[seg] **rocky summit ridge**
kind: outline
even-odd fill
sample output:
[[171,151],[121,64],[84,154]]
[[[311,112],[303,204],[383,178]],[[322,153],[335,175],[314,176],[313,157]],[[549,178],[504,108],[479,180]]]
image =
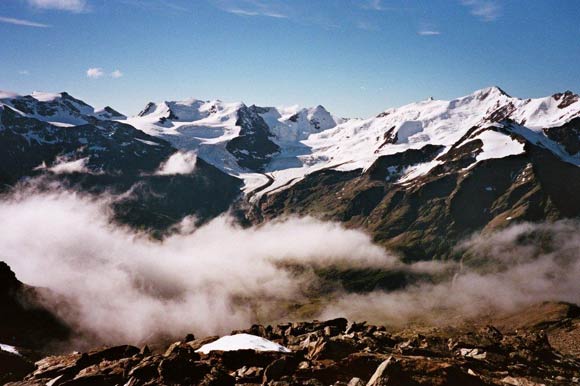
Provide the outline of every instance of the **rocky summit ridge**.
[[[403,330],[390,330],[384,327],[350,322],[342,318],[324,321],[287,323],[275,326],[255,325],[244,331],[233,331],[232,335],[244,333],[264,338],[288,348],[288,352],[256,350],[252,349],[200,352],[201,347],[219,339],[215,337],[196,339],[192,334],[165,347],[136,347],[128,345],[97,349],[89,352],[47,357],[29,365],[29,374],[14,372],[6,386],[69,385],[263,385],[288,386],[292,385],[375,386],[383,385],[406,386],[430,385],[447,386],[507,386],[571,385],[580,383],[580,361],[577,356],[560,352],[553,347],[551,340],[559,329],[578,327],[580,313],[577,307],[568,304],[546,303],[535,308],[535,313],[567,316],[557,320],[546,318],[543,323],[535,323],[515,329],[495,327],[483,324],[441,329],[419,328],[407,328]],[[27,362],[25,357],[0,351],[0,355]],[[518,315],[529,315],[534,309],[529,309]]]

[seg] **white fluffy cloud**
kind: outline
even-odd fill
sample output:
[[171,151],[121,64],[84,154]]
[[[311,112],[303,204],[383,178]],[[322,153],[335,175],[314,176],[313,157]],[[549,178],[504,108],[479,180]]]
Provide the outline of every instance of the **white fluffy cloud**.
[[36,8],[57,10],[73,12],[79,13],[80,12],[86,12],[89,8],[86,0],[27,0],[30,5]]
[[197,157],[195,153],[191,152],[176,152],[165,162],[161,165],[159,169],[155,174],[160,175],[190,174],[195,168]]
[[89,68],[86,72],[86,75],[88,78],[97,79],[104,77],[105,75],[109,76],[114,79],[116,79],[120,78],[124,76],[123,72],[118,69],[115,70],[108,74],[106,74],[104,69],[99,67],[91,67],[93,68]]
[[22,281],[32,285],[47,287],[68,301],[69,307],[55,309],[65,320],[96,337],[101,343],[142,342],[161,336],[181,336],[190,331],[200,336],[227,332],[253,323],[260,314],[270,320],[286,317],[288,310],[283,305],[300,300],[312,277],[309,269],[300,274],[284,268],[286,263],[323,267],[336,264],[346,267],[388,267],[395,263],[395,259],[373,244],[368,236],[358,231],[345,229],[334,223],[324,223],[310,218],[268,223],[260,227],[242,228],[232,224],[228,218],[219,218],[194,231],[183,231],[168,237],[162,242],[111,223],[106,201],[94,200],[71,193],[55,193],[30,196],[0,201],[0,259],[7,261]]
[[113,78],[118,79],[116,78],[121,78],[124,74],[119,70],[118,69],[114,71],[109,75]]
[[104,77],[104,72],[102,68],[98,68],[94,67],[96,68],[89,68],[86,72],[87,77],[94,79],[97,79],[102,77],[103,75]]

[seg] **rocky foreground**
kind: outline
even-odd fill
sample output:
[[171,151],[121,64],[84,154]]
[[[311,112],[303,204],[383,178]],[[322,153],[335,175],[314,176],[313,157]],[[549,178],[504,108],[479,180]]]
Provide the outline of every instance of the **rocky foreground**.
[[32,364],[25,356],[0,351],[5,381],[12,379],[10,386],[63,385],[309,385],[402,385],[455,385],[459,386],[508,385],[519,386],[580,384],[580,362],[577,349],[570,341],[580,329],[580,313],[578,307],[562,303],[546,303],[509,318],[498,320],[498,325],[522,326],[507,332],[491,326],[444,328],[410,328],[391,332],[384,327],[349,322],[342,318],[321,322],[290,323],[276,326],[255,325],[245,331],[234,331],[232,335],[243,333],[259,336],[288,348],[292,352],[259,351],[249,350],[198,352],[202,346],[215,341],[218,337],[195,339],[193,335],[160,349],[141,348],[127,345],[100,349],[89,352],[47,357]]

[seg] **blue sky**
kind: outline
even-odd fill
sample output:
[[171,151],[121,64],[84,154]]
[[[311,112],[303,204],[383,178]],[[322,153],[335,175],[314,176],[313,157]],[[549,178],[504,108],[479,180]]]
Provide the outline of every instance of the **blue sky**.
[[390,107],[433,96],[440,99],[450,99],[490,85],[498,85],[512,95],[525,98],[543,96],[569,89],[580,92],[580,1],[570,0],[240,0],[0,0],[0,88],[26,94],[35,91],[67,91],[97,107],[108,104],[127,114],[134,114],[149,101],[174,100],[192,97],[270,105],[323,105],[334,113],[344,116],[370,116]]

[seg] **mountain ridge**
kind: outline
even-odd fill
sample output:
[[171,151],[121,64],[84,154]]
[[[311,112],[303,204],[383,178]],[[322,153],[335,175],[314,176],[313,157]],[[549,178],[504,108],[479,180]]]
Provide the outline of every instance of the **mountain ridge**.
[[[278,108],[196,99],[151,103],[137,116],[125,118],[112,109],[99,111],[66,93],[57,94],[37,93],[26,97],[4,92],[0,98],[0,132],[11,158],[6,163],[17,161],[18,166],[4,172],[3,184],[11,185],[25,177],[49,174],[55,178],[54,170],[68,170],[76,173],[61,173],[60,180],[91,181],[89,192],[100,192],[111,174],[125,174],[122,191],[130,192],[133,184],[145,181],[148,190],[153,182],[150,177],[173,156],[181,163],[197,159],[200,167],[180,168],[193,175],[203,170],[216,169],[203,178],[205,188],[221,186],[229,193],[222,198],[212,195],[215,210],[203,212],[202,207],[208,202],[185,199],[169,212],[167,207],[161,208],[160,217],[151,221],[144,213],[131,220],[161,229],[192,214],[206,213],[201,219],[208,220],[232,207],[243,222],[258,223],[286,215],[314,216],[365,229],[377,242],[414,260],[449,257],[453,255],[453,245],[473,232],[503,227],[516,222],[577,217],[580,211],[573,198],[580,190],[576,183],[580,174],[580,96],[568,91],[534,99],[513,98],[496,85],[450,101],[429,99],[386,110],[376,116],[365,119],[344,119],[334,116],[322,106]],[[154,183],[168,195],[176,186]],[[93,133],[89,138],[75,134],[80,127]],[[183,174],[166,177],[174,180],[191,178]],[[132,199],[137,206],[144,199],[141,195]],[[18,133],[9,130],[16,121],[19,126]],[[65,168],[58,166],[63,162],[73,163]],[[40,149],[51,151],[41,157]],[[115,167],[102,168],[109,162]]]

